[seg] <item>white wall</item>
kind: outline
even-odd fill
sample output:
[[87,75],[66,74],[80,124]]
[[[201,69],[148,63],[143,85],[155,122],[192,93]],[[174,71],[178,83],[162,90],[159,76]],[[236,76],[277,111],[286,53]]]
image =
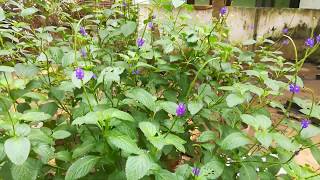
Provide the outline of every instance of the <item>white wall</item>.
[[320,9],[320,0],[301,0],[300,3],[300,8],[311,9]]

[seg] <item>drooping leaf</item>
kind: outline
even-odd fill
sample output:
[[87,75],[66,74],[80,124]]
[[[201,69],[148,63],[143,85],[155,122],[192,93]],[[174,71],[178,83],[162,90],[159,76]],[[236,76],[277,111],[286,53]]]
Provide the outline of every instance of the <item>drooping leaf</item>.
[[68,169],[66,173],[65,180],[71,180],[78,179],[87,175],[94,167],[98,161],[99,161],[100,157],[91,155],[89,155],[81,158],[74,162]]
[[29,139],[28,139],[24,137],[13,137],[11,138],[6,140],[4,144],[5,151],[10,161],[17,165],[21,165],[27,160],[30,150],[31,145]]

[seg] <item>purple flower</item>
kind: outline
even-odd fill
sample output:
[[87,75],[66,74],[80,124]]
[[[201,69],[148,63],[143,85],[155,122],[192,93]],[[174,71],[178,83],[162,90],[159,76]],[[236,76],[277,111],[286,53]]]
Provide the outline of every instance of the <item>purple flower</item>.
[[92,76],[93,79],[97,79],[97,77],[94,73]]
[[305,45],[311,48],[314,46],[314,42],[315,43],[313,38],[309,38],[305,41]]
[[85,49],[83,47],[80,51],[82,57],[86,57],[87,55],[87,53]]
[[140,70],[133,70],[132,73],[132,75],[139,75],[140,74]]
[[288,28],[285,28],[282,30],[283,34],[288,34],[289,31]]
[[316,42],[319,43],[320,43],[320,33],[317,37],[316,35]]
[[226,6],[225,6],[221,8],[220,11],[220,15],[223,16],[226,14],[228,10]]
[[199,176],[200,172],[200,169],[196,167],[193,167],[192,170],[192,174],[193,172],[194,176]]
[[140,47],[138,48],[142,47],[145,41],[143,38],[138,38],[136,42],[138,47]]
[[289,87],[290,92],[295,93],[299,93],[300,91],[300,86],[294,84],[290,84]]
[[154,23],[150,22],[149,21],[148,26],[150,29],[153,29],[153,24]]
[[311,121],[307,119],[303,119],[301,122],[301,127],[304,129],[308,127],[309,125],[310,123],[311,125]]
[[79,31],[81,35],[86,36],[88,35],[84,27],[80,27],[80,30]]
[[180,117],[184,116],[186,112],[186,105],[182,103],[179,103],[176,109],[176,115]]
[[84,70],[79,67],[75,70],[75,74],[77,78],[77,79],[82,80],[84,77]]
[[289,44],[289,40],[287,39],[286,39],[282,41],[282,45],[288,45]]

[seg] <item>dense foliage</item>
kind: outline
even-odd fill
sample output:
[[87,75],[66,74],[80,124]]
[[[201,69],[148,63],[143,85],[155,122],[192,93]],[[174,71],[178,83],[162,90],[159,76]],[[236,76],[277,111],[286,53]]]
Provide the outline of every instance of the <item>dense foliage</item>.
[[[185,1],[175,0],[170,3],[163,1],[151,6],[148,17],[138,22],[138,7],[125,2],[119,2],[108,8],[82,6],[61,1],[30,1],[22,4],[11,0],[3,2],[0,9],[0,134],[0,155],[1,165],[0,176],[4,179],[108,179],[112,180],[123,179],[178,179],[242,179],[246,180],[267,179],[320,179],[310,167],[297,165],[293,159],[302,150],[310,148],[316,160],[320,163],[320,149],[309,139],[320,133],[320,129],[311,123],[310,119],[320,119],[320,106],[314,100],[299,99],[296,95],[302,91],[313,92],[305,87],[298,74],[305,61],[319,46],[320,36],[312,37],[306,41],[305,54],[301,57],[296,54],[295,62],[287,61],[275,48],[278,44],[269,39],[249,40],[235,47],[227,41],[228,31],[225,22],[228,12],[227,8],[221,9],[219,18],[213,18],[212,23],[205,26],[196,26],[186,23],[190,17],[178,15]],[[292,116],[291,107],[297,104],[305,118],[297,120]],[[273,119],[269,109],[275,109],[282,112],[281,119]],[[290,93],[287,104],[281,104],[279,98]],[[167,11],[164,16],[158,16],[153,12],[159,9]],[[289,40],[293,52],[297,52],[292,39],[284,35]],[[287,174],[278,174],[281,167]],[[171,13],[174,7],[180,10]]]

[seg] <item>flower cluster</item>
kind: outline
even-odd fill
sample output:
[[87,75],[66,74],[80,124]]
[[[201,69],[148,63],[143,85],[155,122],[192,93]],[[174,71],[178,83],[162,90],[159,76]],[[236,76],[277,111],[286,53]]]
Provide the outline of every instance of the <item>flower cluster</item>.
[[310,48],[313,48],[314,47],[316,43],[320,43],[320,33],[319,35],[314,38],[316,39],[312,38],[308,38],[305,42],[305,45]]
[[145,41],[143,38],[138,38],[136,42],[138,47],[140,47],[138,48],[142,47]]
[[303,119],[301,122],[301,128],[304,129],[308,127],[309,125],[310,123],[311,125],[311,121],[307,119]]
[[200,169],[196,167],[193,167],[192,170],[193,175],[195,176],[199,176],[200,172]]
[[84,77],[84,70],[82,68],[78,67],[75,71],[75,76],[76,74],[77,79],[82,80]]
[[184,116],[186,112],[186,105],[182,103],[179,103],[176,109],[176,115],[180,117]]
[[80,27],[80,30],[79,31],[82,36],[87,36],[88,35],[84,27]]
[[294,84],[290,84],[289,87],[290,92],[295,93],[299,93],[300,91],[300,86]]

